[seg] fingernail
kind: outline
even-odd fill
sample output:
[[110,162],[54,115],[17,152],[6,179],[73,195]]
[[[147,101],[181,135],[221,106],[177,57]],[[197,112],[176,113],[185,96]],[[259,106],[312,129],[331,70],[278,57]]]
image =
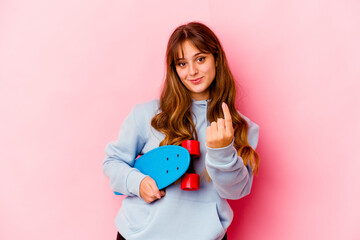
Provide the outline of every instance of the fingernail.
[[157,193],[156,196],[159,200],[161,197],[159,193]]

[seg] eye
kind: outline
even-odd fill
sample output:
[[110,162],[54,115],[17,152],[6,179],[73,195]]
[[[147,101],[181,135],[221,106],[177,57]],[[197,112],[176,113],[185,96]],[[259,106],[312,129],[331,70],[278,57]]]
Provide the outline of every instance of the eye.
[[198,60],[198,62],[203,62],[205,59],[205,57],[200,57],[196,60]]
[[177,65],[180,67],[184,67],[185,65],[185,63],[183,62],[179,62]]

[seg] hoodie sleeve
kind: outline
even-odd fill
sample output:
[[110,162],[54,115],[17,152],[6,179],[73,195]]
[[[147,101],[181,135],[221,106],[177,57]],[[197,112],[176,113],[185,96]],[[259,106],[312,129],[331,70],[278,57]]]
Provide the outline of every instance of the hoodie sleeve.
[[[224,148],[211,148],[207,147],[207,152],[205,161],[207,170],[219,195],[223,198],[230,199],[239,199],[249,194],[251,189],[253,177],[250,165],[245,166],[241,157],[237,155],[237,152],[232,143]],[[244,116],[242,116],[248,123],[248,141],[251,147],[255,150],[258,142],[259,130],[259,126]]]
[[114,192],[118,192],[130,196],[139,196],[139,187],[142,180],[145,176],[138,170],[132,167],[137,156],[141,151],[145,143],[146,136],[142,136],[145,132],[145,124],[138,125],[137,120],[144,118],[140,115],[142,111],[139,109],[137,104],[132,110],[129,115],[124,121],[120,129],[117,141],[109,143],[106,147],[105,151],[107,156],[103,162],[103,172],[109,179],[111,188]]

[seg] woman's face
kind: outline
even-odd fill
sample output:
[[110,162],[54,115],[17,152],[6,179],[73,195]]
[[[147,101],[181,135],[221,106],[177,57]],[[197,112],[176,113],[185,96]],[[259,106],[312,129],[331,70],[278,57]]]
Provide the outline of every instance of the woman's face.
[[178,52],[179,59],[175,59],[177,73],[180,79],[185,86],[191,93],[193,100],[204,100],[209,99],[209,87],[214,79],[216,72],[216,66],[214,56],[210,53],[204,53],[199,50],[193,45],[191,41],[187,40],[182,44],[183,56],[180,47],[178,48],[179,54]]

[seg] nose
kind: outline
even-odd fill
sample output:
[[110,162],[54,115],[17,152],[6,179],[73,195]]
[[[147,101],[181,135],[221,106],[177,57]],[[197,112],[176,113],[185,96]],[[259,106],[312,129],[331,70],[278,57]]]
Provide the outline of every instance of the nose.
[[195,76],[198,72],[198,70],[196,64],[192,63],[190,64],[189,65],[189,73],[191,76]]

